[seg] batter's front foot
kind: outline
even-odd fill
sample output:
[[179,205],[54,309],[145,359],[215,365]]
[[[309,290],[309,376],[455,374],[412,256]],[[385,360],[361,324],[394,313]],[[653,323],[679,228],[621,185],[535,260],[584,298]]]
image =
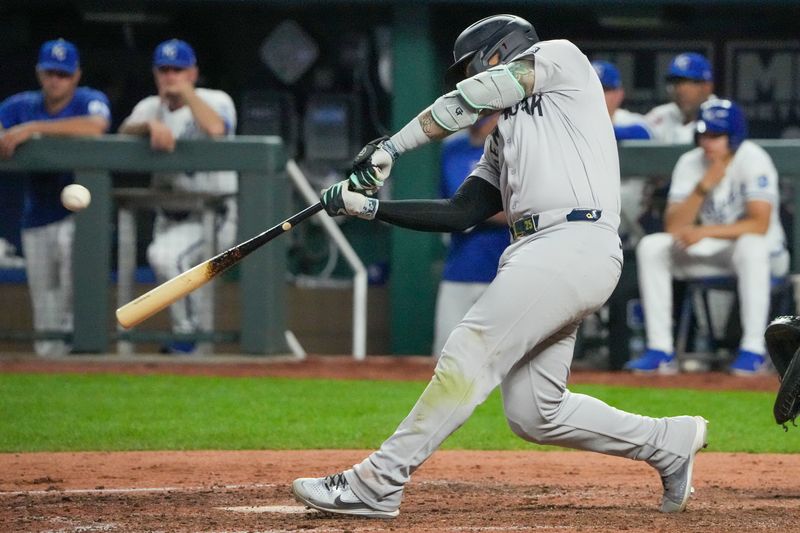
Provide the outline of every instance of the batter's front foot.
[[692,484],[693,467],[696,455],[699,450],[707,446],[707,421],[699,416],[692,417],[696,426],[696,430],[690,453],[687,458],[678,470],[667,476],[661,477],[664,490],[661,507],[662,512],[667,513],[680,512],[685,510],[689,498],[694,491]]
[[322,478],[300,478],[295,480],[292,485],[292,490],[297,501],[307,506],[324,512],[373,518],[382,518],[387,519],[396,517],[400,510],[384,511],[375,509],[362,502],[353,492],[343,473],[339,473]]

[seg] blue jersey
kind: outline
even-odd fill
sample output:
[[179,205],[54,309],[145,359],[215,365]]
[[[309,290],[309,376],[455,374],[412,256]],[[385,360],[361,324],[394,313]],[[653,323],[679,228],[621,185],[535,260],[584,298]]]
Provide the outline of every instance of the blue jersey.
[[[86,87],[78,87],[71,101],[62,110],[55,114],[50,114],[46,109],[42,91],[30,91],[16,94],[0,103],[0,124],[6,129],[26,122],[35,121],[55,120],[89,115],[102,117],[110,121],[109,101],[102,92]],[[52,223],[62,219],[71,214],[60,203],[60,191],[75,180],[71,173],[32,173],[26,181],[21,226],[25,228],[36,227]]]
[[[466,233],[453,233],[447,255],[442,276],[444,280],[459,282],[474,282],[487,283],[492,281],[496,274],[500,256],[509,242],[509,233],[507,228],[481,225]],[[459,134],[444,142],[442,156],[441,195],[446,198],[451,198],[464,180],[471,174],[483,153],[483,146],[473,146],[470,142],[468,134]]]

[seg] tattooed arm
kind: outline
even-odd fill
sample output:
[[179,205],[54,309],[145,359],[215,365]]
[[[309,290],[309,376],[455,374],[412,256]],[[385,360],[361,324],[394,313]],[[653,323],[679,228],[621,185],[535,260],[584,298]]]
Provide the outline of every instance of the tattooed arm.
[[[522,87],[525,94],[524,98],[532,95],[535,81],[534,61],[530,59],[522,59],[524,60],[515,61],[508,64],[508,70]],[[433,118],[430,106],[417,116],[417,120],[427,138],[433,140],[445,138],[454,132],[442,128]],[[490,109],[478,110],[472,110],[483,116],[494,113],[497,109]],[[468,103],[464,102],[465,107],[469,107]]]
[[491,72],[482,72],[459,84],[459,89],[443,95],[390,138],[383,137],[370,142],[359,153],[354,160],[349,179],[353,190],[374,190],[381,187],[390,174],[394,161],[405,152],[415,149],[433,140],[442,139],[457,131],[470,127],[481,117],[511,106],[532,95],[535,81],[534,59],[522,59],[503,66],[492,67]]

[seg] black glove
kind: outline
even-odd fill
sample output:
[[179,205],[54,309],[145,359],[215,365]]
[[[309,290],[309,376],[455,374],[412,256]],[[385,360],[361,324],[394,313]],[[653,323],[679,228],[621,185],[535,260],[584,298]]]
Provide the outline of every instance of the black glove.
[[765,332],[765,339],[769,355],[780,376],[781,383],[775,403],[773,411],[776,422],[786,429],[786,423],[790,421],[795,425],[794,421],[800,411],[800,317],[794,316],[784,316],[776,319],[768,326]]
[[363,147],[353,160],[350,178],[352,190],[375,190],[380,187],[389,176],[393,163],[399,155],[389,137],[384,136],[373,140]]

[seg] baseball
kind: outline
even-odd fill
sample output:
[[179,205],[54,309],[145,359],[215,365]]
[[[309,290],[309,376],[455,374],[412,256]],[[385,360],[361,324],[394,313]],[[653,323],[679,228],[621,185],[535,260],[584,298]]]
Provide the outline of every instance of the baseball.
[[85,209],[91,203],[91,193],[87,188],[81,185],[73,183],[65,187],[64,188],[61,193],[61,201],[65,208],[74,212]]

